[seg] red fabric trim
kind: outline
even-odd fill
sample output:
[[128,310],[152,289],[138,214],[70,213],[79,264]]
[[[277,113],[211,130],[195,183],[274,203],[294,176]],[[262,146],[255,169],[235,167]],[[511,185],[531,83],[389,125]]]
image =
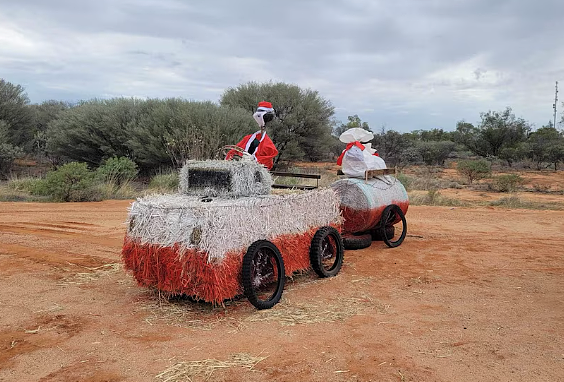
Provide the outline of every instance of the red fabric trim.
[[[258,162],[262,164],[270,170],[273,166],[273,159],[278,155],[278,151],[275,146],[273,142],[267,134],[264,139],[260,142],[256,152],[255,156]],[[246,136],[238,143],[236,145],[241,148],[245,149],[248,141],[252,136],[252,134]],[[234,150],[230,150],[227,154],[225,159],[228,160],[232,159],[236,155],[241,155]],[[260,140],[262,136],[261,134],[257,134],[256,138]]]
[[263,101],[262,101],[258,103],[258,107],[272,108],[272,106],[271,102]]
[[358,147],[362,150],[364,150],[365,147],[359,141],[355,141],[348,144],[345,150],[344,149],[337,161],[337,165],[342,165],[342,162],[345,152],[352,148],[354,146]]
[[[207,253],[192,249],[183,251],[177,243],[171,247],[164,247],[152,244],[141,244],[139,240],[132,239],[126,236],[122,250],[122,257],[126,269],[131,271],[140,286],[156,288],[174,295],[186,294],[196,299],[219,304],[223,301],[244,293],[241,282],[242,260],[247,250],[227,253],[222,262],[209,262]],[[312,240],[318,228],[313,228],[304,233],[283,235],[271,240],[280,250],[284,262],[286,275],[290,276],[296,271],[309,269],[310,265],[309,252]]]

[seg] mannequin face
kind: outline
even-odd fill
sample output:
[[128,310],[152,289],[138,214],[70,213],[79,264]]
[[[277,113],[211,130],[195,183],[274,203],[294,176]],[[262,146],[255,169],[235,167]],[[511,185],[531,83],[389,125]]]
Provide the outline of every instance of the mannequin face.
[[261,130],[265,129],[266,124],[274,119],[274,113],[271,111],[266,110],[259,108],[253,115],[254,118],[257,123],[261,129]]

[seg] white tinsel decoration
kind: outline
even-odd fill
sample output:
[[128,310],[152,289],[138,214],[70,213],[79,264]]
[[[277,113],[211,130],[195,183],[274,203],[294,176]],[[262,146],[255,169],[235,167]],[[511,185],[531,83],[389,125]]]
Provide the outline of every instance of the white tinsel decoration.
[[130,208],[128,219],[129,225],[128,237],[139,239],[141,242],[165,246],[179,244],[183,248],[196,248],[207,252],[210,260],[222,260],[227,252],[245,249],[257,240],[264,239],[271,240],[281,235],[303,233],[314,227],[326,226],[332,223],[340,224],[341,219],[337,196],[331,188],[317,190],[288,193],[280,195],[264,195],[234,199],[222,198],[214,198],[209,202],[202,201],[202,196],[174,195],[157,195],[138,199]]
[[[187,161],[181,170],[179,177],[181,194],[203,196],[233,198],[237,198],[242,196],[263,195],[269,194],[271,189],[272,181],[271,175],[265,167],[255,161],[215,160],[208,160],[206,161]],[[225,183],[211,184],[207,187],[203,188],[190,183],[190,174],[196,175],[203,170],[211,174],[216,173],[229,173],[230,182]],[[208,180],[212,183],[215,182],[212,175]]]
[[331,184],[331,188],[336,192],[339,197],[341,207],[349,207],[358,210],[367,210],[386,206],[393,203],[404,202],[408,202],[408,196],[406,190],[399,180],[392,176],[386,175],[366,180],[355,178],[346,178],[338,180]]

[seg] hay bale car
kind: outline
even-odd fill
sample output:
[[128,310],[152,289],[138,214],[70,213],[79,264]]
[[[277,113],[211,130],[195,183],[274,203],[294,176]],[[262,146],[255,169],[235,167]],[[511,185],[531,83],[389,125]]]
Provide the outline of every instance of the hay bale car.
[[188,161],[180,173],[180,194],[158,195],[141,198],[131,204],[128,216],[128,227],[122,251],[122,257],[126,268],[132,272],[139,285],[154,288],[171,295],[184,295],[216,304],[243,294],[258,309],[270,308],[280,301],[286,277],[297,271],[313,268],[320,277],[329,277],[337,274],[342,266],[344,249],[340,233],[341,219],[338,197],[331,188],[306,191],[293,191],[275,194],[271,192],[272,179],[265,167],[253,161]]

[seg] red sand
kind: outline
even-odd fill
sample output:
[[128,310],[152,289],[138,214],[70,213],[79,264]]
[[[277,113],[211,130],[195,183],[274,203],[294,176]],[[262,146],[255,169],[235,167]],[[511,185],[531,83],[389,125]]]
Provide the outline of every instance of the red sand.
[[[225,360],[236,352],[267,357],[250,371],[239,367],[214,371],[213,381],[564,381],[564,211],[509,210],[493,208],[410,207],[407,216],[409,231],[402,246],[390,250],[381,241],[364,250],[346,251],[343,267],[338,277],[320,280],[311,274],[288,281],[281,302],[271,310],[257,312],[244,298],[223,308],[194,303],[178,304],[171,314],[154,302],[156,297],[137,285],[131,274],[105,265],[120,263],[128,201],[110,201],[98,203],[62,204],[0,203],[0,381],[154,381],[156,375],[178,362],[211,359]],[[336,318],[334,322],[304,323],[300,316],[315,309],[322,313],[348,304],[358,311]],[[295,325],[285,326],[271,315],[292,309]]]

